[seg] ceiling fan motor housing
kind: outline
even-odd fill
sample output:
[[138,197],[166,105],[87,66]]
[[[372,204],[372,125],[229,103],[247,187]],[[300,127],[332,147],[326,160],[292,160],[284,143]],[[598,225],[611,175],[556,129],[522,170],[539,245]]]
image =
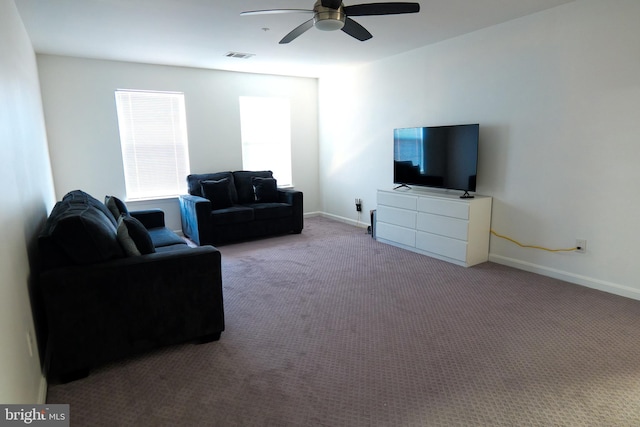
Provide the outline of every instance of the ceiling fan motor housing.
[[345,15],[342,4],[338,9],[333,9],[322,6],[321,2],[318,0],[314,6],[314,26],[318,29],[324,31],[332,31],[341,30],[345,24]]

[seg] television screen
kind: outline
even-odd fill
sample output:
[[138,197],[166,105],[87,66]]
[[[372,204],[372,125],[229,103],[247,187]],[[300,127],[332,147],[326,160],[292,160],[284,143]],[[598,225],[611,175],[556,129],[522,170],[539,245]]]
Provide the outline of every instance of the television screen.
[[476,191],[476,182],[479,130],[479,124],[467,124],[461,125],[394,129],[394,183],[398,184],[422,186],[465,191]]

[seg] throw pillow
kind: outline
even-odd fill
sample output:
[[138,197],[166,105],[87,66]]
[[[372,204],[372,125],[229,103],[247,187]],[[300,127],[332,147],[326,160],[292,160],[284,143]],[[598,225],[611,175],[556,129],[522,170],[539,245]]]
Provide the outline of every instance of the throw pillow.
[[104,203],[111,213],[116,220],[123,214],[125,215],[129,215],[129,212],[124,202],[118,198],[114,196],[110,196],[106,195]]
[[230,179],[226,178],[218,180],[206,180],[201,182],[201,189],[203,196],[211,201],[213,211],[214,210],[227,208],[232,206],[232,201],[229,188]]
[[273,175],[271,171],[233,171],[233,177],[237,194],[237,203],[242,204],[252,203],[255,202],[255,192],[252,180],[254,177],[263,178],[273,178]]
[[259,202],[278,202],[278,197],[277,184],[276,179],[272,178],[265,178],[253,177],[252,180],[255,196],[255,200]]
[[81,190],[73,190],[68,193],[63,197],[62,201],[67,202],[71,204],[78,204],[92,207],[102,211],[112,224],[115,228],[117,221],[117,216],[115,217],[112,216],[108,208],[101,202],[89,194]]
[[155,251],[149,232],[140,221],[129,215],[121,214],[118,220],[117,233],[117,239],[126,255],[131,256],[135,256],[154,253]]
[[63,200],[56,207],[55,221],[49,228],[53,240],[72,261],[76,264],[84,265],[104,261],[115,258],[122,257],[123,253],[116,236],[116,227],[110,220],[111,215],[107,209],[106,213],[95,207],[75,201]]
[[238,197],[234,181],[234,175],[230,172],[216,172],[218,173],[194,174],[187,175],[188,194],[204,197],[201,188],[201,181],[217,181],[225,178],[229,179],[229,190],[233,204],[238,201]]

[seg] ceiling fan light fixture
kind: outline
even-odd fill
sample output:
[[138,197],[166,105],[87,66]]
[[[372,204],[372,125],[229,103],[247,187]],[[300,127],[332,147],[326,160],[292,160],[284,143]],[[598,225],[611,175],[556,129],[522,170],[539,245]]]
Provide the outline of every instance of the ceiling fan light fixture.
[[340,30],[344,27],[345,23],[345,15],[339,11],[327,11],[317,12],[314,17],[314,26],[318,29],[324,31],[333,31]]

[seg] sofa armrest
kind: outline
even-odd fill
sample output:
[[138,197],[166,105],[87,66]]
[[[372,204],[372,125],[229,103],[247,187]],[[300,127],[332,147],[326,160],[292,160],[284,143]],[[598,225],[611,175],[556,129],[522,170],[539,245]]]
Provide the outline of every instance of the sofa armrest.
[[303,208],[303,192],[291,189],[278,189],[278,198],[279,202],[291,204],[293,208],[293,233],[299,233],[302,231],[304,223],[303,217],[304,213]]
[[164,212],[160,209],[146,209],[148,210],[131,211],[130,214],[133,217],[137,219],[148,229],[161,227],[165,227],[165,216]]
[[148,349],[192,340],[217,334],[224,329],[224,316],[220,253],[215,247],[205,246],[118,259],[87,266],[74,266],[44,271],[38,279],[43,299],[49,336],[46,350],[49,357],[49,371],[54,377],[94,366]]
[[211,236],[211,215],[212,207],[211,202],[207,199],[202,197],[191,195],[180,195],[179,199],[181,218],[181,222],[183,234],[198,245],[204,245],[212,243]]

